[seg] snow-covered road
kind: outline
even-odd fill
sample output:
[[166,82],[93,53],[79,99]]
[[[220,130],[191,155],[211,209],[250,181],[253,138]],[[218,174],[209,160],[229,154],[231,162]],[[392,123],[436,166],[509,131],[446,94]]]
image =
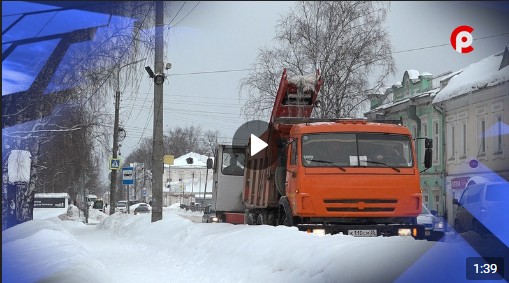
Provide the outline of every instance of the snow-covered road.
[[150,223],[150,214],[140,215],[114,214],[97,225],[86,225],[80,222],[61,220],[57,218],[31,221],[4,231],[2,239],[2,282],[90,282],[306,282],[465,282],[465,260],[467,256],[476,256],[475,251],[463,242],[439,243],[396,237],[357,238],[343,235],[327,235],[322,237],[299,232],[296,228],[282,227],[198,223],[201,217],[200,213],[180,211],[177,207],[165,208],[162,221]]

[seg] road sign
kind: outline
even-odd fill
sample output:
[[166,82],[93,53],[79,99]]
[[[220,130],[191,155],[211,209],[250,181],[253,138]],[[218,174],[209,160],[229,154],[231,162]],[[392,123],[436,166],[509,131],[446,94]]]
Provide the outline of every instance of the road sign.
[[120,168],[120,159],[116,159],[112,158],[110,160],[110,170],[119,170]]
[[174,155],[164,155],[164,160],[163,158],[164,164],[173,165],[174,163]]
[[122,168],[123,181],[123,185],[130,185],[134,184],[133,179],[133,167],[124,167],[126,168]]

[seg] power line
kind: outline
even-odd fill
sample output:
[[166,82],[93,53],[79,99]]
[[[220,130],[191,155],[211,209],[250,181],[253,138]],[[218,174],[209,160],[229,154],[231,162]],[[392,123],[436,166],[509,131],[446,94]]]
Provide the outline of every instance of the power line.
[[[407,52],[416,51],[433,48],[445,46],[449,46],[451,44],[449,43],[444,43],[446,44],[442,44],[436,45],[423,47],[410,49],[392,52],[392,54],[395,54]],[[473,40],[479,40],[491,38],[505,35],[509,34],[509,32],[508,32],[500,34],[487,36],[478,38],[474,38]]]
[[201,1],[198,1],[196,5],[183,17],[185,18],[183,18],[178,22],[174,25],[172,26],[174,27],[176,26],[186,18],[187,18],[188,15],[199,5]]
[[174,20],[178,15],[186,3],[188,1],[184,1],[184,2],[176,14],[170,21],[168,25],[168,29],[169,27]]
[[170,76],[189,75],[205,74],[220,73],[237,72],[244,71],[248,71],[256,69],[254,68],[247,68],[243,69],[235,69],[225,70],[207,71],[196,72],[186,73],[173,74],[169,74],[166,76]]

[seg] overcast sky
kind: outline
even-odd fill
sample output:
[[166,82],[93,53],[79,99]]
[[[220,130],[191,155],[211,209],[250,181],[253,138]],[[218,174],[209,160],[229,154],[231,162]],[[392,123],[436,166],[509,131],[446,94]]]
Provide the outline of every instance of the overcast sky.
[[[241,108],[246,98],[239,95],[239,81],[247,76],[255,61],[260,48],[274,45],[275,27],[282,15],[286,14],[294,2],[222,2],[174,1],[165,3],[172,13],[165,21],[167,26],[165,35],[166,47],[164,51],[164,61],[173,64],[164,85],[164,130],[179,126],[199,126],[204,130],[219,130],[224,142],[229,142],[240,125],[248,121],[241,114]],[[504,49],[509,43],[509,2],[392,2],[387,17],[386,25],[393,47],[393,55],[397,68],[396,73],[388,78],[386,85],[391,86],[397,81],[401,81],[405,70],[413,69],[438,75],[448,71],[456,71]],[[143,79],[137,92],[125,88],[121,96],[120,125],[128,132],[120,150],[122,159],[128,156],[144,138],[152,137],[153,115],[153,84],[142,68],[148,65],[153,67],[154,58],[148,58],[146,62],[139,64]],[[47,32],[54,33],[62,29],[75,29],[84,25],[105,25],[108,19],[108,15],[74,11],[33,15],[25,18],[11,30],[2,35],[3,52],[10,46],[9,41],[28,37],[41,36]],[[28,88],[50,53],[33,55],[34,48],[44,50],[42,43],[20,45],[2,64],[2,96],[13,92],[9,87]],[[450,46],[450,34],[459,25],[473,26],[474,51],[467,54],[459,54]],[[3,3],[2,24],[4,28],[17,20],[24,9],[47,9],[46,5],[18,2]],[[31,73],[19,70],[18,66],[28,68]],[[114,110],[112,101],[110,109],[112,116]],[[106,160],[104,172],[109,172]],[[273,70],[279,74],[284,70]],[[74,21],[80,18],[87,21]],[[27,83],[22,83],[25,77]]]
[[[281,15],[288,11],[293,2],[201,2],[192,10],[198,2],[171,2],[170,7],[176,11],[183,7],[171,25],[179,23],[164,36],[169,45],[165,52],[165,62],[171,62],[173,68],[167,72],[169,76],[164,85],[164,121],[165,129],[176,126],[201,126],[203,130],[219,130],[228,142],[237,128],[246,121],[239,111],[244,99],[239,97],[239,81],[248,74],[248,71],[213,73],[191,75],[177,75],[197,72],[248,69],[255,61],[259,47],[272,45],[275,27]],[[447,71],[456,71],[495,53],[503,49],[509,43],[508,4],[487,4],[476,2],[392,2],[386,23],[394,50],[394,56],[398,71],[386,81],[389,86],[402,79],[405,70],[412,69],[437,75]],[[126,95],[122,102],[123,112],[121,123],[127,131],[127,137],[122,146],[122,155],[126,156],[134,149],[141,137],[152,137],[153,117],[150,115],[153,97],[152,83],[147,80],[140,86],[140,93]],[[452,30],[460,25],[469,25],[473,27],[474,51],[468,54],[457,53],[449,44],[449,38]]]

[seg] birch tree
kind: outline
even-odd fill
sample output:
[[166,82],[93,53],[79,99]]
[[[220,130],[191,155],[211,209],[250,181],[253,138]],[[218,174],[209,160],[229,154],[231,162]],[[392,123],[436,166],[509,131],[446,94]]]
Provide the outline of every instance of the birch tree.
[[383,25],[389,8],[388,4],[379,2],[343,1],[298,1],[288,13],[281,18],[276,27],[275,47],[264,47],[260,49],[252,72],[241,81],[240,88],[241,94],[247,96],[247,100],[243,107],[244,115],[248,117],[267,118],[272,108],[283,69],[287,68],[288,76],[311,74],[318,68],[324,81],[318,99],[323,103],[314,112],[315,116],[325,118],[354,117],[360,114],[361,106],[367,99],[368,94],[378,92],[386,77],[394,72],[395,66],[391,53],[392,49],[388,34]]

